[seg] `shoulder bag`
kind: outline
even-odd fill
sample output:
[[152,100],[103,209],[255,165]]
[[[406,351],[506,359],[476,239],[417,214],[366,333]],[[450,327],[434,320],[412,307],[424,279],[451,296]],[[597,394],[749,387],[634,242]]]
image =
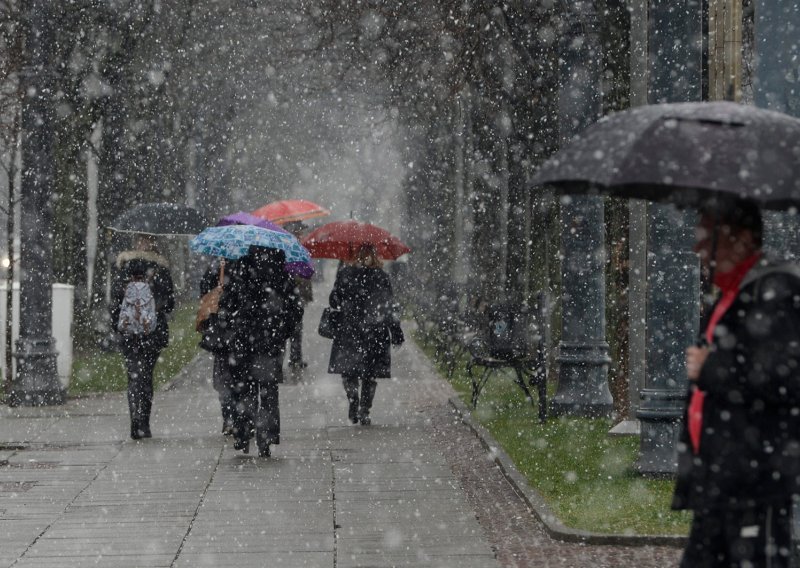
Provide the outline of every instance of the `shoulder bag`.
[[219,308],[219,300],[223,290],[225,260],[220,260],[220,268],[217,286],[205,294],[201,297],[196,317],[195,326],[196,331],[202,333],[205,327],[206,322],[212,314],[217,313]]
[[334,339],[338,333],[341,325],[341,320],[342,312],[339,310],[335,310],[327,306],[323,311],[318,328],[319,335],[328,339]]

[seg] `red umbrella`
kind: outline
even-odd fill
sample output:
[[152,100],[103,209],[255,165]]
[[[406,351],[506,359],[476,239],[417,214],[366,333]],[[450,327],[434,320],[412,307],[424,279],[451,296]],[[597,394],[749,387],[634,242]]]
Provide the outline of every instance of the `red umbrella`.
[[299,199],[292,199],[290,200],[283,200],[270,203],[252,212],[254,216],[259,217],[278,224],[282,224],[330,215],[330,211],[315,203],[307,200]]
[[411,252],[410,248],[386,230],[372,224],[349,220],[331,222],[319,227],[304,237],[301,241],[311,254],[312,258],[330,258],[348,261],[354,259],[361,244],[371,244],[375,247],[379,256],[384,259],[393,260],[406,253]]

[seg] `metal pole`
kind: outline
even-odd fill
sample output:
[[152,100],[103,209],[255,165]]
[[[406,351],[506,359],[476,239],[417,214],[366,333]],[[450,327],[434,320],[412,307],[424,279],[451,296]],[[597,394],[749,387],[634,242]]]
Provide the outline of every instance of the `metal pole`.
[[[558,388],[550,407],[553,415],[611,416],[613,402],[608,386],[609,347],[605,339],[605,292],[604,203],[602,198],[582,196],[562,201],[561,212],[562,238],[562,335],[557,360],[559,364]],[[566,141],[601,116],[602,106],[600,84],[602,61],[597,16],[592,1],[576,0],[565,6],[562,32],[559,107],[561,140]]]
[[[757,106],[770,109],[800,117],[800,100],[797,95],[797,86],[800,73],[797,62],[800,58],[800,47],[797,40],[797,30],[800,25],[800,7],[794,3],[765,0],[755,0],[755,54],[754,101]],[[765,212],[765,248],[781,255],[797,258],[800,253],[800,225],[797,214],[778,212]]]
[[52,201],[54,178],[54,111],[53,73],[55,42],[52,3],[48,0],[31,0],[28,5],[27,18],[26,51],[28,62],[21,76],[24,95],[22,114],[22,149],[20,279],[20,337],[17,343],[17,372],[8,403],[14,405],[34,405],[63,404],[67,396],[57,376],[55,342],[52,336]]
[[[665,205],[648,205],[646,288],[645,387],[640,392],[641,403],[636,415],[641,425],[640,451],[636,466],[641,473],[653,475],[673,474],[676,470],[676,445],[687,389],[684,349],[695,341],[699,324],[699,262],[691,247],[693,239],[694,215]],[[700,100],[702,91],[702,6],[700,0],[685,0],[677,11],[673,0],[649,0],[649,103]]]

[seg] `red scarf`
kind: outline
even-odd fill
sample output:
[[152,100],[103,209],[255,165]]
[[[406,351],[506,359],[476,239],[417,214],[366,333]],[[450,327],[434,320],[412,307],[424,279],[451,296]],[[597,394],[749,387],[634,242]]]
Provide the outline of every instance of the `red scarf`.
[[[705,337],[709,346],[713,343],[714,331],[717,324],[734,301],[738,294],[741,283],[748,272],[757,262],[762,254],[755,253],[738,264],[731,270],[725,273],[715,273],[714,283],[720,288],[722,295],[710,317],[705,333]],[[703,418],[703,405],[706,393],[695,387],[692,392],[688,410],[688,430],[694,455],[699,452]]]

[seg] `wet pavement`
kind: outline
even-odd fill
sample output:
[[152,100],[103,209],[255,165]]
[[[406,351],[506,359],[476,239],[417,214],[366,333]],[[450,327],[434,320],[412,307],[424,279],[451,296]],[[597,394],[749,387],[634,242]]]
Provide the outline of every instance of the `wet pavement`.
[[393,352],[394,379],[379,381],[371,427],[348,424],[347,405],[339,378],[325,373],[330,343],[314,333],[321,306],[318,301],[307,308],[305,350],[310,366],[298,374],[289,374],[281,388],[282,443],[274,447],[271,459],[234,452],[231,440],[222,436],[218,399],[210,384],[211,357],[201,354],[155,397],[152,440],[131,441],[124,393],[72,400],[62,407],[0,409],[0,567],[111,566],[115,567],[274,566],[342,567],[367,566],[475,566],[664,567],[677,565],[679,549],[659,546],[591,546],[552,540],[477,439],[447,403],[455,394],[411,342]]

